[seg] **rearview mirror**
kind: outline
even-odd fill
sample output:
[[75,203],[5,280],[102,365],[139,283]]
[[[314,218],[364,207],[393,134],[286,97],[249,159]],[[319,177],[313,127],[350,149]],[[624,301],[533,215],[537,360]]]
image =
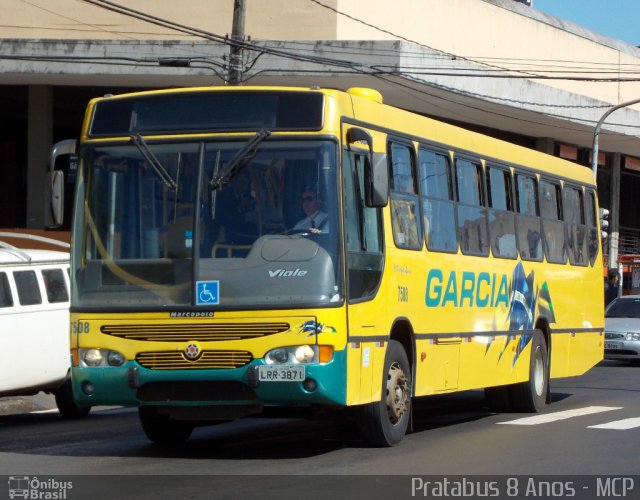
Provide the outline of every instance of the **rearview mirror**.
[[49,184],[50,188],[48,194],[50,211],[47,216],[46,225],[51,228],[59,227],[63,224],[64,214],[64,173],[59,170],[55,170],[56,161],[58,157],[65,155],[74,155],[76,152],[76,140],[65,140],[57,143],[52,146],[49,153],[48,167],[49,173]]
[[365,167],[365,204],[369,207],[384,207],[387,203],[389,190],[388,183],[389,182],[387,164],[385,155],[374,155],[373,150],[373,141],[371,135],[363,129],[354,127],[349,129],[346,136],[348,145],[359,142],[363,142],[367,144],[369,151]]
[[63,222],[64,210],[64,173],[58,169],[49,174],[52,176],[51,181],[51,206],[52,226],[57,227],[61,226]]

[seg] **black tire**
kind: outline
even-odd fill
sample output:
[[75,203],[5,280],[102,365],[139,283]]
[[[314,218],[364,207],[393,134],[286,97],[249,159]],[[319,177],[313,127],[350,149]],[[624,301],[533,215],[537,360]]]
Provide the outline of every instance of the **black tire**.
[[57,390],[54,394],[57,407],[63,418],[72,419],[78,419],[87,416],[91,409],[91,406],[81,406],[77,405],[73,397],[72,387],[70,379],[67,379]]
[[549,362],[548,351],[545,339],[541,331],[535,330],[531,343],[531,352],[529,372],[529,381],[513,385],[510,390],[512,406],[513,411],[517,412],[536,413],[545,408],[546,404],[549,387]]
[[391,340],[386,351],[382,384],[382,400],[364,405],[360,411],[359,420],[359,432],[368,444],[379,447],[388,447],[396,445],[403,439],[408,427],[411,411],[411,391],[412,383],[410,366],[404,349],[399,342]]
[[152,442],[162,445],[173,445],[185,442],[191,435],[194,427],[191,423],[172,419],[167,415],[157,413],[157,408],[150,406],[141,406],[139,409],[139,415],[142,427],[146,435]]
[[509,412],[512,408],[510,392],[511,386],[499,386],[495,387],[489,387],[484,389],[486,404],[492,412],[500,413]]

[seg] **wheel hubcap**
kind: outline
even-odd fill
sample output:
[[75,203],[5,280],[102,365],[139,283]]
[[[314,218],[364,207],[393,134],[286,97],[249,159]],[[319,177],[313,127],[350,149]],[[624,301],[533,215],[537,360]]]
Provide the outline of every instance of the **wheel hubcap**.
[[407,377],[399,364],[396,362],[391,365],[388,375],[387,386],[387,398],[386,398],[388,414],[391,422],[395,424],[400,420],[403,415],[409,408],[409,390]]

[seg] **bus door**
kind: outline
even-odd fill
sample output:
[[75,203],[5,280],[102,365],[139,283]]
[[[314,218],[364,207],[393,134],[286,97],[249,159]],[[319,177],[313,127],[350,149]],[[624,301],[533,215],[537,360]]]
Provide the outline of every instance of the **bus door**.
[[384,262],[381,212],[379,208],[367,207],[365,203],[365,171],[368,167],[369,157],[365,152],[357,152],[345,150],[343,156],[344,220],[347,278],[347,294],[349,339],[347,347],[348,353],[348,382],[347,399],[349,404],[367,403],[380,397],[381,380],[386,342],[389,333],[385,330],[386,320],[382,298],[375,299],[381,282]]

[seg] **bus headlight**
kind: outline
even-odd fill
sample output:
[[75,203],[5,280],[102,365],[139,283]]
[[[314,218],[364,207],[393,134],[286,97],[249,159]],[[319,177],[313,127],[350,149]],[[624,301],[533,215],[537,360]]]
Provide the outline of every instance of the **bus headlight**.
[[292,346],[280,347],[267,352],[264,358],[267,364],[299,364],[318,363],[318,348],[314,345],[301,345],[299,346]]
[[79,349],[79,358],[82,365],[89,367],[112,366],[120,366],[124,364],[125,358],[122,354],[116,351],[93,348],[88,349]]
[[116,351],[108,351],[107,360],[108,364],[111,366],[119,366],[123,365],[125,360],[124,356],[120,353]]
[[88,366],[93,367],[98,366],[102,363],[103,359],[102,353],[100,349],[86,349],[81,355],[81,360]]
[[265,354],[264,359],[267,364],[300,364],[323,363],[328,363],[333,359],[334,347],[329,345],[306,345],[280,347],[273,349]]
[[294,356],[295,360],[299,363],[310,363],[315,361],[316,353],[313,348],[308,345],[303,345],[298,347],[295,351]]

